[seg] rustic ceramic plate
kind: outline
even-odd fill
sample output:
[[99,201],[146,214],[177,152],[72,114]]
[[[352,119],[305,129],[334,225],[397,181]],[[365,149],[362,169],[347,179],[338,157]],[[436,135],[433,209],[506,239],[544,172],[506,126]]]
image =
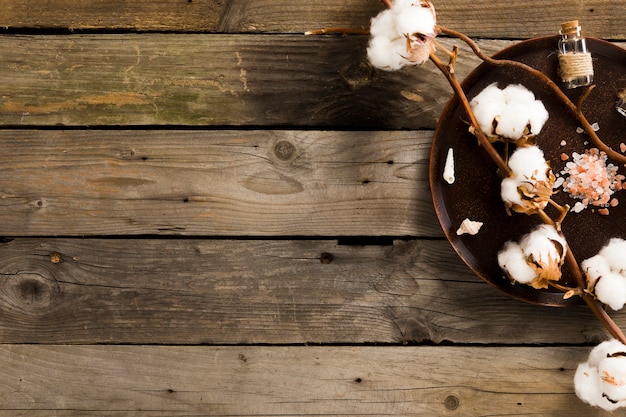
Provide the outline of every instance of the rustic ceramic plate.
[[[444,233],[460,257],[476,274],[494,286],[517,299],[544,305],[557,306],[575,305],[582,302],[577,296],[564,301],[561,291],[553,290],[535,290],[525,285],[513,285],[503,274],[497,263],[497,254],[507,240],[517,240],[541,222],[537,217],[520,214],[507,215],[500,197],[500,181],[496,173],[496,166],[468,131],[465,114],[457,99],[453,97],[443,110],[436,130],[431,152],[429,177],[434,206]],[[536,141],[556,174],[564,168],[560,155],[564,153],[581,152],[593,146],[587,142],[587,135],[577,133],[578,122],[554,96],[552,92],[533,76],[519,69],[482,64],[467,77],[462,84],[468,98],[472,98],[488,85],[495,82],[502,88],[509,84],[522,84],[534,93],[545,104],[550,116]],[[597,122],[600,128],[598,134],[604,142],[619,151],[619,144],[626,141],[626,119],[614,109],[618,91],[626,87],[626,50],[605,41],[588,38],[587,43],[593,57],[596,87],[585,102],[583,110],[590,123]],[[612,236],[626,238],[626,190],[615,193],[621,204],[611,209],[608,216],[601,215],[589,207],[580,213],[570,213],[562,224],[563,231],[576,258],[579,262],[597,253]],[[552,36],[524,41],[501,51],[494,57],[521,61],[541,71],[558,83],[557,43],[558,37]],[[451,186],[443,180],[442,175],[448,148],[454,149],[456,180]],[[465,218],[485,223],[478,234],[457,236],[456,230]],[[563,191],[552,197],[556,202],[573,206],[575,202]],[[584,88],[565,92],[576,103]],[[570,273],[564,267],[562,283],[573,285]],[[549,206],[548,211],[554,218],[555,214]],[[624,174],[626,169],[620,166],[620,173]]]

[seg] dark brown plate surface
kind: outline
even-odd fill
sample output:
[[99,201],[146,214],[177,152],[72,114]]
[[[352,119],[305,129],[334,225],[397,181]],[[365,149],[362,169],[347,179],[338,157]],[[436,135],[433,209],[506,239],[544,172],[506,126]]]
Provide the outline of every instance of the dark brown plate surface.
[[[495,164],[468,131],[467,118],[457,98],[453,97],[445,107],[438,124],[431,150],[429,177],[434,206],[444,233],[457,253],[476,274],[494,286],[517,299],[544,305],[559,306],[581,304],[579,296],[564,301],[562,293],[557,290],[535,290],[528,286],[519,284],[514,285],[505,278],[497,262],[497,254],[507,240],[517,240],[541,222],[537,217],[520,214],[507,215],[500,197],[500,180],[497,175]],[[563,153],[581,152],[594,146],[587,142],[587,136],[576,132],[579,123],[550,90],[531,74],[511,67],[498,67],[482,64],[464,80],[462,86],[470,100],[488,85],[495,82],[502,88],[509,84],[522,84],[542,100],[550,115],[535,143],[542,149],[554,172],[559,173],[566,165],[559,156]],[[619,152],[619,144],[626,141],[626,119],[614,109],[618,91],[626,87],[626,50],[605,41],[588,38],[587,45],[593,57],[596,87],[584,103],[583,111],[590,123],[598,122],[600,128],[598,132],[600,139]],[[601,215],[589,207],[580,213],[569,213],[562,225],[564,234],[578,262],[594,255],[613,237],[626,238],[626,191],[619,191],[615,195],[620,201],[619,206],[611,208],[608,216]],[[496,54],[496,58],[521,61],[541,71],[558,83],[557,35],[520,42]],[[450,185],[443,180],[442,175],[448,148],[454,149],[456,182]],[[483,226],[477,235],[456,236],[456,230],[465,218],[483,222]],[[552,196],[556,202],[573,206],[575,201],[562,191]],[[566,90],[567,95],[576,103],[585,89]],[[562,283],[571,285],[571,273],[564,267]],[[554,218],[555,214],[550,207],[546,210]],[[620,167],[619,173],[626,174],[626,168]]]

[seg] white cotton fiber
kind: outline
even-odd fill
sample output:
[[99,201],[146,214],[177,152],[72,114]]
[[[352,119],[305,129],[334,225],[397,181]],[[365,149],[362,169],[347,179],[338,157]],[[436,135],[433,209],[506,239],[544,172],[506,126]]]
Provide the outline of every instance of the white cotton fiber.
[[490,136],[495,133],[493,130],[494,119],[500,115],[502,109],[506,104],[505,96],[500,88],[494,83],[484,89],[470,101],[470,106],[472,107],[480,128],[484,133]]
[[519,147],[513,153],[509,159],[508,165],[515,175],[515,176],[520,178],[520,180],[533,178],[536,180],[545,180],[548,166],[543,153],[539,147],[535,146]]
[[607,261],[613,271],[617,273],[626,273],[626,240],[618,238],[612,238],[606,246],[600,250],[599,255],[604,257]]
[[578,397],[582,400],[593,406],[599,407],[603,406],[602,402],[603,398],[607,403],[609,403],[602,395],[601,380],[596,369],[592,367],[587,363],[580,363],[577,369],[574,377],[575,391]]
[[431,9],[421,6],[420,2],[410,1],[401,1],[399,2],[395,2],[392,9],[396,16],[396,25],[398,33],[409,34],[419,33],[429,36],[434,36],[435,19]]
[[519,182],[517,178],[513,177],[514,178],[506,178],[502,180],[501,185],[501,199],[506,203],[510,205],[515,205],[513,204],[521,205],[522,203],[521,196],[518,189]]
[[529,266],[519,244],[515,242],[510,241],[505,243],[504,247],[498,254],[498,262],[500,266],[508,275],[512,279],[519,283],[528,284],[533,281],[536,275],[535,270]]
[[621,342],[613,339],[601,343],[590,352],[587,362],[579,364],[574,379],[576,393],[579,398],[593,406],[600,407],[607,411],[613,411],[626,405],[626,384],[626,357],[623,356],[626,348]]
[[585,260],[581,263],[581,267],[587,279],[590,286],[594,286],[598,278],[605,275],[612,273],[608,263],[605,258],[599,255],[596,255],[592,257]]
[[597,298],[614,310],[620,310],[626,302],[626,279],[621,275],[611,272],[611,273],[604,275],[596,282],[594,291]]
[[595,286],[594,291],[596,298],[603,303],[608,305],[614,310],[620,310],[626,303],[626,241],[620,238],[612,238],[607,245],[602,248],[597,255],[587,259],[581,263],[581,267],[587,279],[589,288]]
[[495,133],[500,136],[514,139],[523,136],[525,129],[529,122],[529,113],[527,109],[527,104],[521,102],[513,101],[507,103],[506,111],[501,112],[496,126]]
[[398,48],[398,45],[393,43],[386,37],[376,37],[371,39],[367,52],[368,58],[372,65],[379,68],[384,68],[388,70],[399,70],[404,64],[404,60],[402,56],[403,50]]
[[546,225],[540,225],[520,241],[520,245],[524,254],[539,263],[545,265],[555,261],[559,263],[564,254],[566,245],[564,239],[552,226]]
[[475,115],[480,128],[488,136],[496,135],[507,139],[517,140],[529,134],[536,135],[541,131],[549,116],[542,102],[536,99],[533,93],[525,87],[517,84],[509,85],[502,90],[494,83],[484,89],[470,101],[470,105]]
[[605,358],[598,364],[598,371],[602,378],[602,392],[612,400],[615,401],[621,401],[626,400],[626,357],[619,355]]

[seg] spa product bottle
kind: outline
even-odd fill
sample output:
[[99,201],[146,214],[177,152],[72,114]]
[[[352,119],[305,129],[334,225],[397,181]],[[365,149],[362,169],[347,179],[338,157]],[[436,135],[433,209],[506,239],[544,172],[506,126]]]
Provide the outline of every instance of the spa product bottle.
[[581,36],[581,28],[578,23],[578,19],[562,23],[560,32],[561,37],[558,43],[559,53],[559,73],[562,81],[566,88],[570,89],[590,85],[593,81],[594,73],[591,55],[587,48],[585,38]]

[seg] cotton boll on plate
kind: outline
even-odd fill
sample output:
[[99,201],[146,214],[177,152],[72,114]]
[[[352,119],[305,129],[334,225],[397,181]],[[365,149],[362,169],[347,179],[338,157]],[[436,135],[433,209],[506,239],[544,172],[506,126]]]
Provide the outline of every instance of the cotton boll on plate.
[[470,105],[477,119],[480,128],[492,141],[505,140],[516,142],[520,141],[524,142],[540,133],[549,116],[548,112],[542,102],[536,99],[533,93],[522,85],[512,84],[502,89],[498,88],[495,82],[484,89],[470,101]]

